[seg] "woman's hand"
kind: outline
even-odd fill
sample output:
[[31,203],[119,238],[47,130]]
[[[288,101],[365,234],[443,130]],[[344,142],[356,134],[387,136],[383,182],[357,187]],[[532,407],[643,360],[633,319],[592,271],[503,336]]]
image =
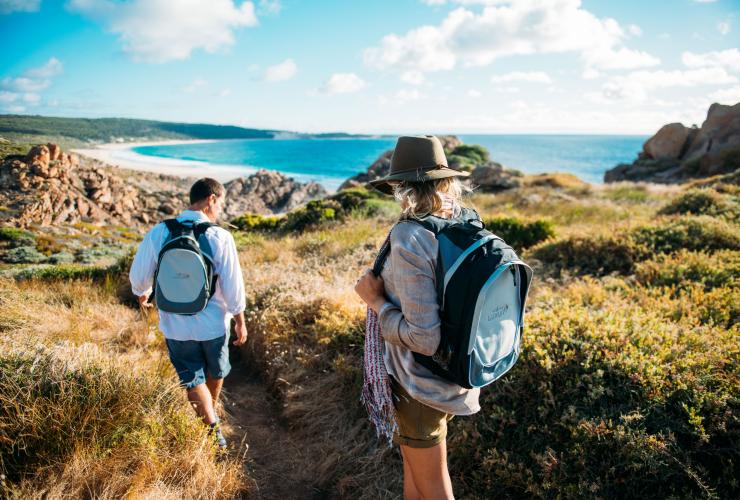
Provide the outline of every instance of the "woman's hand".
[[375,277],[371,270],[367,270],[360,278],[357,282],[354,289],[363,301],[367,303],[370,308],[377,314],[386,301],[384,290],[384,284],[383,279],[379,277]]

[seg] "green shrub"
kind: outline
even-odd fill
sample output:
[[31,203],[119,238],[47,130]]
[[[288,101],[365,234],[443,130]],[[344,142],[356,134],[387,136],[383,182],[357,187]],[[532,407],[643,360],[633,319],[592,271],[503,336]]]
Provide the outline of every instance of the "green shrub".
[[520,360],[504,378],[481,392],[481,412],[471,417],[453,419],[448,444],[453,481],[461,498],[512,498],[736,498],[740,492],[736,471],[740,460],[738,410],[737,332],[709,324],[697,328],[696,297],[687,297],[687,318],[672,319],[674,304],[685,299],[657,289],[652,303],[638,304],[639,286],[633,295],[625,284],[610,290],[594,280],[583,280],[571,286],[542,290],[528,311],[527,327]]
[[16,155],[23,156],[27,155],[31,148],[31,144],[24,143],[20,143],[3,140],[0,143],[0,161],[4,160],[8,156]]
[[457,146],[447,157],[448,162],[452,167],[467,171],[471,171],[474,167],[490,162],[490,156],[488,151],[485,147],[478,145],[464,145]]
[[642,284],[654,286],[674,286],[680,288],[700,284],[709,289],[726,286],[733,287],[740,285],[740,252],[729,250],[718,251],[714,253],[696,252],[682,250],[674,254],[658,256],[654,259],[638,263],[635,269],[636,279]]
[[5,262],[14,264],[33,263],[39,263],[46,260],[46,256],[37,251],[34,246],[17,246],[19,247],[12,248],[6,251],[0,258]]
[[643,186],[637,185],[617,185],[619,186],[609,188],[604,191],[604,196],[609,199],[619,202],[640,203],[644,203],[650,199],[647,189]]
[[719,215],[727,212],[731,210],[732,206],[724,197],[712,189],[692,189],[684,193],[674,199],[661,209],[658,213],[664,215],[683,214],[706,215]]
[[696,217],[685,216],[681,218],[669,221],[657,226],[639,228],[631,234],[636,243],[643,245],[655,253],[669,253],[684,249],[698,251],[709,251],[726,249],[733,250],[740,250],[740,228],[723,220],[706,216]]
[[65,281],[87,279],[100,280],[111,274],[111,267],[86,266],[77,264],[61,264],[59,265],[47,266],[24,269],[15,274],[15,279],[28,280],[55,281]]
[[301,232],[309,228],[314,227],[327,222],[337,220],[342,206],[336,201],[326,199],[324,200],[315,200],[310,202],[304,207],[292,211],[287,214],[285,222],[282,227],[288,231]]
[[358,187],[340,191],[328,197],[327,200],[332,200],[338,202],[341,207],[339,211],[339,218],[343,219],[350,215],[363,218],[378,216],[389,216],[398,213],[398,205],[389,197],[381,194],[376,191]]
[[230,223],[237,227],[239,230],[247,232],[252,231],[262,231],[269,232],[278,230],[284,221],[284,218],[275,216],[264,216],[257,214],[246,213],[231,220]]
[[36,240],[34,234],[28,231],[12,227],[0,227],[0,242],[6,242],[5,245],[12,247],[34,245]]
[[612,235],[592,237],[576,236],[543,244],[535,248],[532,255],[536,258],[560,270],[566,269],[573,273],[582,274],[604,275],[614,272],[626,274],[632,272],[635,262],[642,259],[647,253],[645,248],[637,244],[629,238]]
[[498,217],[484,220],[486,228],[498,236],[502,237],[507,243],[517,250],[530,247],[547,239],[554,237],[555,233],[552,222],[545,220],[535,220],[528,223],[512,217]]

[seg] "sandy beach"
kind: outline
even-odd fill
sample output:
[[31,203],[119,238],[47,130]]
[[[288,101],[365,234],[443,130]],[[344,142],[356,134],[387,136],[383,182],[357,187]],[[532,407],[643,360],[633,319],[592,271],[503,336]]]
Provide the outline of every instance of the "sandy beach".
[[145,146],[207,143],[216,141],[212,140],[168,140],[163,141],[116,143],[102,144],[94,148],[76,149],[71,150],[78,155],[98,160],[112,166],[128,169],[185,177],[211,177],[223,182],[254,173],[257,169],[244,166],[228,165],[215,165],[204,162],[173,159],[142,155],[133,151],[134,147]]

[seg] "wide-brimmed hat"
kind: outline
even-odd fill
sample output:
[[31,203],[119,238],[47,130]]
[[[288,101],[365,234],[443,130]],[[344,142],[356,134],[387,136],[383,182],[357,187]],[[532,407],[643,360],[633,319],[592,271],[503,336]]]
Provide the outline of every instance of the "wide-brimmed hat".
[[426,135],[428,136],[403,136],[398,138],[391,161],[389,176],[370,181],[370,185],[383,193],[392,194],[394,183],[402,181],[422,182],[435,180],[450,177],[467,177],[470,173],[449,168],[442,144],[436,136]]

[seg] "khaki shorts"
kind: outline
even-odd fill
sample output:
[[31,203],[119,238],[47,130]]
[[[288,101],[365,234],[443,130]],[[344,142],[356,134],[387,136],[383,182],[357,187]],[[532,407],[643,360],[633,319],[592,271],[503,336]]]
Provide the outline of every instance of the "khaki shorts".
[[398,427],[393,439],[394,443],[414,448],[430,448],[444,441],[447,433],[447,423],[453,416],[425,405],[412,398],[394,378],[390,376],[393,395],[393,400],[396,412],[396,420]]

